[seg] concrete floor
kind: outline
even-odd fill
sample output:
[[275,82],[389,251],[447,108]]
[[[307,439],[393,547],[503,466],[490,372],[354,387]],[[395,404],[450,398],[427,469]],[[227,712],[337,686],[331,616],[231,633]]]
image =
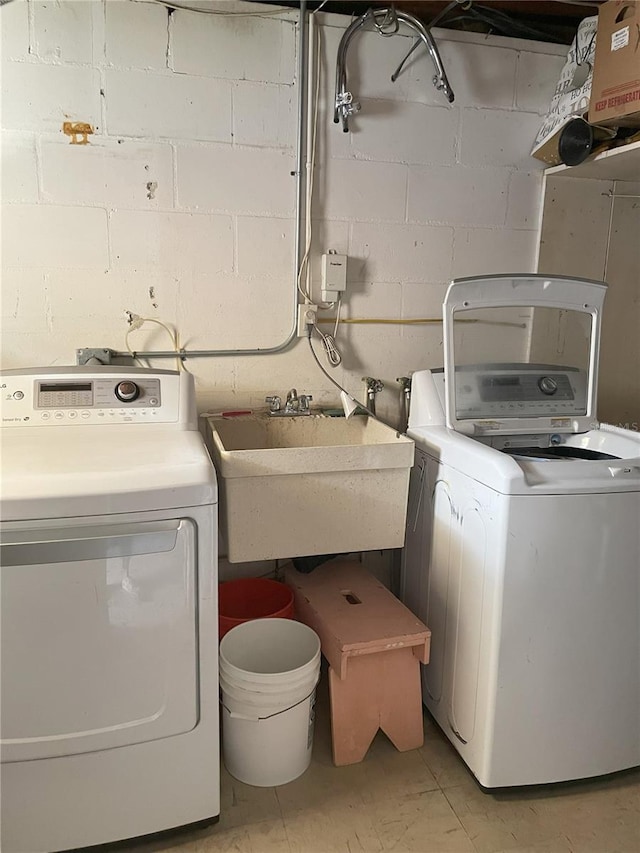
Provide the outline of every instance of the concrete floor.
[[431,717],[425,716],[425,743],[421,749],[399,754],[383,734],[379,732],[363,763],[338,769],[332,765],[326,672],[319,685],[313,763],[300,779],[279,788],[255,788],[236,781],[222,768],[220,823],[205,830],[178,833],[162,840],[117,848],[143,853],[162,851],[174,853],[356,853],[391,851],[395,853],[582,853],[640,853],[640,769],[597,780],[495,794],[484,794]]

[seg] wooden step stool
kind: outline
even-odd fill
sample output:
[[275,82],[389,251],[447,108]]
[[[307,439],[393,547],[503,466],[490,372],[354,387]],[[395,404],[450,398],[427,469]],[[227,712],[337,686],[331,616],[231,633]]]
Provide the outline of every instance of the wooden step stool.
[[322,651],[329,663],[329,680],[334,764],[340,766],[362,761],[379,727],[383,730],[399,751],[419,748],[424,742],[420,670],[420,662],[428,664],[431,631],[380,583],[354,560],[338,559],[322,565],[309,574],[298,573],[292,565],[285,568],[285,581],[294,590],[296,618],[313,628],[321,639]]

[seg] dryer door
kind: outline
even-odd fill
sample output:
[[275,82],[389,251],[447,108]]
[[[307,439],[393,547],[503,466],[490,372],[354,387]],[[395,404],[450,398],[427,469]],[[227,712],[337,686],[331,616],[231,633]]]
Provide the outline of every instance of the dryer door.
[[1,555],[1,630],[2,648],[1,739],[3,761],[22,761],[99,750],[170,736],[191,730],[198,722],[197,655],[196,525],[189,519],[15,531],[3,533]]

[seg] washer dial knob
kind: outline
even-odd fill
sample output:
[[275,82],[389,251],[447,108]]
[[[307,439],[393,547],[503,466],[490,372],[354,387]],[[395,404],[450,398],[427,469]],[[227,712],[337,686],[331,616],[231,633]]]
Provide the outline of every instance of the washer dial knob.
[[131,402],[137,399],[140,394],[140,388],[136,383],[127,380],[118,383],[115,389],[115,395],[120,401],[127,402]]
[[558,389],[558,385],[556,380],[552,377],[546,376],[542,376],[538,382],[538,386],[542,392],[546,395],[552,395],[556,393]]

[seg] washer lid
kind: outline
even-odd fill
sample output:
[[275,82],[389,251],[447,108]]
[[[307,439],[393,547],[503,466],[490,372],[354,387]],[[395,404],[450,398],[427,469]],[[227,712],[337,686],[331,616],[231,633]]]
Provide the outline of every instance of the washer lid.
[[[625,492],[640,493],[640,434],[604,424],[597,429],[581,434],[562,436],[562,443],[566,454],[573,452],[573,459],[569,461],[565,458],[546,459],[519,456],[515,447],[511,453],[441,425],[409,428],[408,434],[416,443],[416,448],[438,461],[439,477],[448,478],[447,468],[453,469],[498,493],[510,495],[588,494],[592,495]],[[603,504],[598,511],[606,512]]]
[[443,305],[445,396],[446,427],[471,435],[535,433],[567,433],[584,432],[597,426],[596,401],[601,315],[606,288],[604,283],[575,278],[517,274],[455,279],[449,286]]
[[0,483],[2,502],[3,521],[72,517],[146,511],[212,504],[218,500],[215,472],[199,432],[156,428],[142,429],[136,426],[70,428],[62,427],[39,430],[20,429],[6,430],[3,435],[3,460]]

